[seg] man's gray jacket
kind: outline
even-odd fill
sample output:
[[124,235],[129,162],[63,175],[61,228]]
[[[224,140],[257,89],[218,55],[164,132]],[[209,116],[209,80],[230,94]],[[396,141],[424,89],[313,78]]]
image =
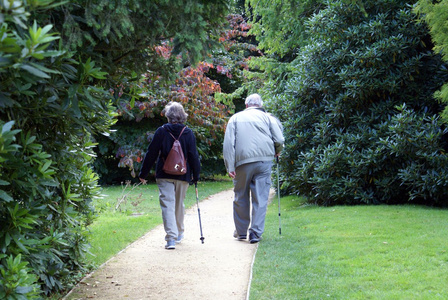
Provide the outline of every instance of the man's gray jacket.
[[256,107],[250,107],[233,115],[228,122],[225,134],[223,146],[223,155],[226,168],[229,173],[234,171],[239,166],[248,163],[263,161],[271,161],[275,158],[275,154],[280,152],[283,148],[284,141],[280,121],[261,109]]

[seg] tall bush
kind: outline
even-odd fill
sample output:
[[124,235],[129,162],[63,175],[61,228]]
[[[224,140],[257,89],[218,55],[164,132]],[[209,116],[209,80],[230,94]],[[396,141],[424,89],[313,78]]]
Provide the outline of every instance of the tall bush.
[[[64,290],[85,270],[84,256],[88,250],[86,227],[92,220],[94,213],[91,204],[93,197],[98,196],[97,177],[90,168],[93,156],[91,136],[96,133],[106,133],[112,122],[113,113],[108,95],[105,91],[94,86],[96,80],[104,78],[103,74],[91,59],[79,60],[60,46],[59,37],[51,24],[41,24],[30,18],[34,14],[41,14],[55,5],[48,1],[2,1],[0,5],[0,111],[0,232],[1,282],[6,282],[12,289],[0,292],[13,299]],[[41,290],[36,291],[34,282],[36,278]]]
[[399,203],[409,202],[444,205],[448,204],[448,162],[445,152],[446,146],[446,130],[437,116],[443,107],[434,100],[433,93],[447,80],[446,67],[440,57],[431,51],[431,43],[425,23],[417,22],[408,1],[363,1],[363,7],[358,6],[355,1],[333,1],[307,22],[308,35],[312,37],[309,44],[300,51],[298,57],[292,66],[293,71],[286,85],[285,94],[276,96],[278,112],[284,119],[286,143],[282,166],[285,191],[305,195],[312,201],[320,204]]

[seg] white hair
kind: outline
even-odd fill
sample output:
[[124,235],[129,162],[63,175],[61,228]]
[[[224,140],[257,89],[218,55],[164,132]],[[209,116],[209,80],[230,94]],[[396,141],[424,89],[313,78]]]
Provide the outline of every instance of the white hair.
[[180,103],[176,102],[169,102],[166,106],[162,112],[166,117],[170,123],[181,123],[181,124],[185,123],[188,116],[185,112],[183,107]]
[[263,106],[263,102],[260,95],[255,93],[250,95],[246,98],[245,103],[248,107],[254,106],[258,107],[262,107]]

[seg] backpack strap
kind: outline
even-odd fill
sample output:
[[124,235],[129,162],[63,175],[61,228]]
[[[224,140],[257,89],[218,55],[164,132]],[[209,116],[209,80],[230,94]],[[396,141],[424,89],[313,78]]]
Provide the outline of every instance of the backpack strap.
[[162,127],[172,136],[174,140],[179,140],[182,134],[187,126],[184,126],[177,139],[175,138],[173,134],[164,127],[164,124]]

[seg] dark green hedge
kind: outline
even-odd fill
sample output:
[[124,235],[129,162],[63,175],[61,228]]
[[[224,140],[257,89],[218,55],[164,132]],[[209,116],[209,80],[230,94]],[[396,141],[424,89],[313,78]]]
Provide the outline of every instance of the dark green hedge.
[[434,92],[448,79],[446,67],[439,56],[434,54],[427,28],[424,23],[417,20],[408,1],[362,1],[362,7],[347,1],[334,1],[307,22],[310,38],[310,44],[302,49],[293,65],[294,71],[287,83],[285,94],[277,97],[281,108],[277,112],[285,121],[286,148],[282,160],[283,191],[307,196],[311,202],[327,205],[342,204],[405,203],[409,202],[442,205],[448,204],[448,160],[446,154],[446,129],[437,116],[443,108],[433,97]]
[[28,10],[38,12],[46,8],[38,6],[42,1],[29,6],[8,6],[14,2],[5,1],[0,7],[3,20],[0,30],[0,127],[0,299],[29,299],[69,288],[74,279],[86,271],[84,257],[88,250],[86,226],[91,223],[94,215],[92,200],[99,192],[96,174],[92,172],[91,164],[94,156],[91,135],[107,131],[112,123],[112,108],[109,104],[107,93],[91,85],[95,79],[102,79],[103,75],[91,60],[77,61],[70,53],[58,48],[58,35],[54,33],[51,25],[39,24],[28,19]]

